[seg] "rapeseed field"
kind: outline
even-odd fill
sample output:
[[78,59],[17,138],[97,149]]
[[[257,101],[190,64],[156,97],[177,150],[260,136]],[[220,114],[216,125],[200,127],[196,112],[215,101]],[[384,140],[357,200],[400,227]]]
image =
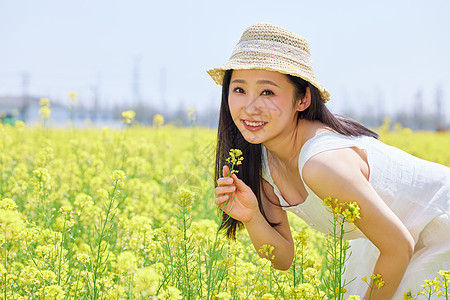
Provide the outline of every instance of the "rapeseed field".
[[[293,266],[287,271],[275,271],[268,260],[258,257],[245,232],[239,233],[236,241],[227,240],[217,230],[219,221],[217,208],[214,204],[214,163],[216,130],[197,127],[179,128],[164,124],[163,116],[156,116],[154,126],[144,127],[133,124],[134,114],[130,111],[124,113],[124,127],[120,129],[51,129],[44,124],[31,128],[20,122],[13,126],[0,124],[0,294],[3,299],[342,299],[346,288],[329,280],[339,280],[340,270],[336,271],[343,262],[338,253],[346,250],[346,243],[342,243],[339,249],[333,248],[337,241],[311,229],[298,218],[290,216],[296,247],[296,254]],[[395,125],[392,131],[385,126],[379,129],[382,140],[420,157],[450,166],[450,133],[413,132]],[[424,283],[420,295],[406,292],[405,299],[427,299],[428,295],[435,293],[447,300],[450,271],[442,270],[433,281]],[[375,288],[383,282],[376,275],[368,274]],[[270,256],[272,249],[269,244],[259,250]],[[45,121],[49,116],[49,112],[44,109],[41,114]]]

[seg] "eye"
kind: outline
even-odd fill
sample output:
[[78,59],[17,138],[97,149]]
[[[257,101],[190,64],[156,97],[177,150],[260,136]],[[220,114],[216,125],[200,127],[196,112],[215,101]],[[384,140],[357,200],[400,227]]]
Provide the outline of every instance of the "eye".
[[233,92],[236,93],[244,93],[244,90],[242,89],[243,88],[237,87],[233,89]]
[[275,94],[270,90],[267,90],[267,89],[261,92],[263,93],[260,93],[264,96],[268,96],[273,95]]

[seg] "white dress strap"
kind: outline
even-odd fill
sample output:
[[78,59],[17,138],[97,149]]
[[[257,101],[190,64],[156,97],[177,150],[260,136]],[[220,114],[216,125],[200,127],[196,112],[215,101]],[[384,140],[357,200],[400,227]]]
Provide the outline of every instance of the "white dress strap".
[[303,181],[302,174],[302,170],[305,163],[313,156],[320,153],[325,151],[346,148],[352,147],[356,147],[366,151],[366,147],[364,144],[363,137],[357,137],[345,136],[340,134],[334,133],[323,133],[325,134],[320,134],[308,140],[303,146],[300,153],[299,158],[298,166],[300,175]]
[[[321,200],[304,182],[302,175],[302,169],[305,163],[313,156],[324,151],[343,148],[353,147],[357,147],[361,149],[366,150],[362,137],[349,137],[334,133],[325,133],[316,136],[307,141],[303,146],[300,153],[298,168],[300,177],[308,193],[308,198],[304,201],[306,202],[312,198],[316,198],[321,205]],[[264,179],[272,185],[275,193],[279,199],[281,205],[287,207],[291,206],[283,197],[277,186],[275,185],[268,165],[267,150],[262,144],[262,178]]]

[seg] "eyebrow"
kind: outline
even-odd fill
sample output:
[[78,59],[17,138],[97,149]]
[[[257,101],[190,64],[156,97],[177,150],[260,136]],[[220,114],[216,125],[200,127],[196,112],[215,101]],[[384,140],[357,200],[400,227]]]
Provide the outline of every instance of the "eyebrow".
[[[269,80],[259,80],[258,79],[257,84],[261,85],[266,84],[272,85],[278,87],[280,87],[277,84]],[[248,83],[244,80],[240,79],[236,79],[231,82],[232,83],[240,83],[245,84]]]

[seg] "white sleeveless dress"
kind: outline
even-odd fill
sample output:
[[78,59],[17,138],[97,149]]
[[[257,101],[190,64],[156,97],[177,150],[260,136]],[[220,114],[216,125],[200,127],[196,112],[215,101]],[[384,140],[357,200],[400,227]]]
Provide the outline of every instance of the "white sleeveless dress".
[[[403,299],[403,293],[410,289],[414,294],[421,289],[425,279],[433,279],[437,277],[439,270],[450,270],[450,168],[442,165],[417,158],[397,148],[385,144],[374,138],[365,136],[359,137],[349,137],[334,133],[324,133],[316,136],[305,143],[300,153],[298,166],[300,175],[302,179],[302,169],[307,160],[318,153],[329,150],[351,147],[356,147],[365,151],[370,171],[369,182],[378,194],[403,223],[411,234],[415,242],[415,248],[414,253],[403,279],[393,299]],[[348,295],[360,295],[362,300],[368,285],[360,279],[371,275],[380,251],[363,235],[362,231],[357,230],[345,235],[345,239],[350,239],[352,253],[346,264],[346,271],[344,275],[346,282],[356,279],[346,287]],[[262,150],[262,177],[272,185],[281,205],[290,207],[282,208],[294,213],[312,227],[326,234],[331,228],[330,222],[332,215],[322,204],[322,199],[315,194],[302,180],[308,194],[304,202],[295,206],[290,206],[283,198],[280,192],[273,182],[267,162],[267,151],[263,145]]]

